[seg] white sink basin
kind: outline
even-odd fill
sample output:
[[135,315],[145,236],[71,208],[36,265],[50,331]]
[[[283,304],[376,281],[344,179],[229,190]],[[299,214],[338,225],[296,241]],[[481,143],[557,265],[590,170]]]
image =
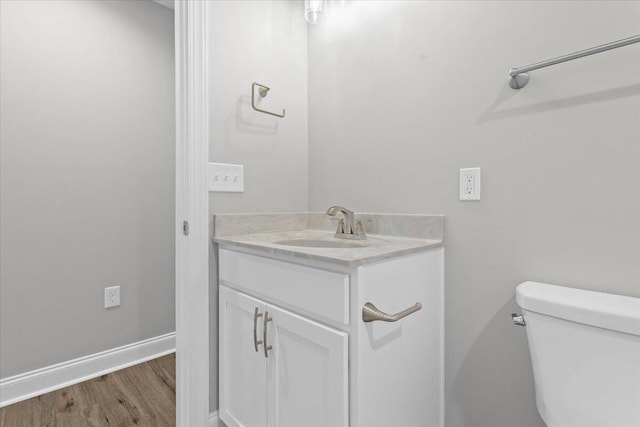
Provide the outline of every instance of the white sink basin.
[[379,246],[387,242],[377,239],[371,239],[352,241],[354,240],[342,240],[337,238],[325,239],[303,239],[296,239],[284,240],[273,242],[276,244],[288,246],[292,246],[314,248],[361,248],[373,246]]
[[332,241],[312,239],[294,239],[290,240],[285,240],[273,242],[276,244],[288,246],[308,247],[327,248],[360,248],[364,246],[346,241]]

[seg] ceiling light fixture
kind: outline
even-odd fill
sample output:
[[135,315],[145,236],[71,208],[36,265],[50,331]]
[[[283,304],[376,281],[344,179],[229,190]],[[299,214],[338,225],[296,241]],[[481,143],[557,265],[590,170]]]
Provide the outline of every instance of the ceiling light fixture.
[[305,0],[305,19],[308,23],[313,24],[317,24],[326,14],[327,8],[327,4],[326,0]]

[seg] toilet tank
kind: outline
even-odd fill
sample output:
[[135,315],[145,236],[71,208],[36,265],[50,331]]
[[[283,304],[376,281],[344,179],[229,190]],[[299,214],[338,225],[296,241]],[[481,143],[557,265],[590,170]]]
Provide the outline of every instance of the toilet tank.
[[640,298],[589,291],[535,282],[526,282],[517,286],[516,301],[523,310],[535,381],[537,409],[548,427],[640,427]]

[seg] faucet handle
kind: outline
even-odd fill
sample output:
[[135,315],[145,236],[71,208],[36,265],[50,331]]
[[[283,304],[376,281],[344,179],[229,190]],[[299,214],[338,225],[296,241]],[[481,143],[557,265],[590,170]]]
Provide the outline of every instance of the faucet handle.
[[330,220],[336,220],[338,221],[337,228],[335,233],[335,237],[340,237],[344,236],[345,232],[345,224],[344,219],[341,218],[331,217]]
[[357,237],[358,235],[360,239],[366,239],[366,235],[364,230],[363,225],[361,220],[357,220],[355,226],[355,231],[354,233]]

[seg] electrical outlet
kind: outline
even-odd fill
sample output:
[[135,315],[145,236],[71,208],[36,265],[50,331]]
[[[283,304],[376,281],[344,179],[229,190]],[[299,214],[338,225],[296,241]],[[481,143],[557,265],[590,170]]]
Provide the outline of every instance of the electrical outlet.
[[114,286],[110,287],[106,287],[104,290],[104,298],[105,308],[115,307],[120,306],[120,286]]
[[464,201],[476,201],[480,200],[481,186],[481,168],[465,168],[459,170],[459,200]]

